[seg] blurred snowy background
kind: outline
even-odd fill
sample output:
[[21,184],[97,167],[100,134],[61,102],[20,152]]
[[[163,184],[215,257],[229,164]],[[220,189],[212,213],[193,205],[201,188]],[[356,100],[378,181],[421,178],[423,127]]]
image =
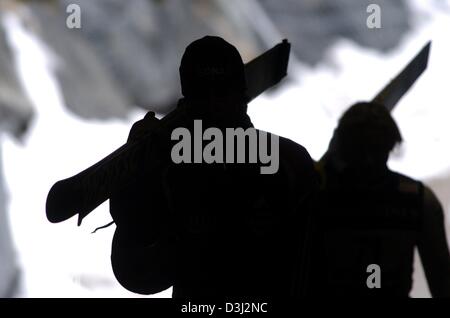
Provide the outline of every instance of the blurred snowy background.
[[[179,95],[178,68],[185,46],[193,40],[207,34],[218,34],[237,46],[246,62],[286,37],[293,43],[289,78],[276,90],[261,96],[250,104],[249,112],[256,127],[293,139],[306,147],[314,159],[319,159],[326,149],[337,120],[344,110],[355,101],[371,99],[416,53],[429,40],[433,40],[429,68],[394,111],[405,141],[390,160],[393,169],[423,180],[436,192],[446,210],[449,234],[450,188],[450,139],[448,93],[450,62],[450,0],[372,0],[287,0],[283,1],[255,0],[77,0],[60,0],[36,1],[0,0],[0,155],[0,297],[138,297],[119,286],[113,275],[109,257],[114,226],[91,234],[96,227],[110,222],[108,203],[103,204],[77,228],[75,218],[57,225],[49,224],[45,216],[45,202],[48,191],[54,182],[74,174],[91,165],[125,142],[131,124],[151,109],[163,114],[173,108]],[[416,257],[413,297],[430,297],[420,263]],[[377,3],[381,9],[381,29],[367,29],[367,5]],[[70,14],[66,10],[69,4],[78,4],[81,9],[81,29],[67,28],[66,21]],[[171,289],[155,296],[171,297]]]

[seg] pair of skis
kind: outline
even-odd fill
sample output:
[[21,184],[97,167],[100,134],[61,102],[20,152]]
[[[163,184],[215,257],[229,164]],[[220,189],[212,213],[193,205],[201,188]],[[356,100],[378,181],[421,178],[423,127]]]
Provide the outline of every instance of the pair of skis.
[[[47,198],[46,207],[47,218],[52,222],[61,222],[77,214],[79,215],[78,224],[80,225],[83,218],[105,201],[114,193],[118,191],[151,164],[154,134],[151,130],[147,135],[135,141],[131,140],[106,157],[87,169],[72,177],[59,181],[51,188]],[[249,102],[268,89],[277,84],[286,76],[290,50],[290,44],[287,40],[283,41],[257,58],[246,64],[245,69],[247,80]],[[410,88],[427,67],[431,42],[429,42],[397,76],[376,95],[372,102],[381,103],[391,111],[398,102]],[[158,128],[165,125],[177,117],[176,110],[160,120],[150,116],[147,120],[153,121],[156,133]]]
[[[154,129],[141,138],[129,141],[115,151],[92,166],[69,178],[59,181],[53,185],[49,192],[46,203],[46,212],[48,220],[54,223],[63,221],[77,214],[79,215],[78,224],[79,226],[83,218],[128,183],[150,166],[154,165],[152,152],[155,146],[154,142],[156,138],[151,138],[160,131],[161,127],[173,125],[180,116],[177,109],[160,120],[148,113],[144,119]],[[282,42],[245,65],[245,71],[247,82],[247,96],[249,102],[268,89],[276,85],[286,76],[290,51],[290,44],[286,39]]]

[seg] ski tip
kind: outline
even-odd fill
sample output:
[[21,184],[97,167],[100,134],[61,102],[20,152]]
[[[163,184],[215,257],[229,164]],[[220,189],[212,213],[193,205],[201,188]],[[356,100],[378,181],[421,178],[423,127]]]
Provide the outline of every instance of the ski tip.
[[68,192],[63,181],[59,181],[53,185],[48,194],[46,202],[46,215],[49,222],[54,223],[59,223],[68,219],[78,213],[73,213],[67,203],[70,201],[67,197]]
[[432,40],[429,40],[422,49],[420,54],[424,54],[425,56],[424,60],[426,61],[426,67],[428,64],[429,59],[429,55],[431,48],[432,44]]
[[429,55],[432,43],[430,39],[408,64],[402,69],[398,75],[389,82],[372,100],[372,102],[382,104],[390,111],[394,111],[393,110],[401,98],[407,93],[417,80],[428,67]]

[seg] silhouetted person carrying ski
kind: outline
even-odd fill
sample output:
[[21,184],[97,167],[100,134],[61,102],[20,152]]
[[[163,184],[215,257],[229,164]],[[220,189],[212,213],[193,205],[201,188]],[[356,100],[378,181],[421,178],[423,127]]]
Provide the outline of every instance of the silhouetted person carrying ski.
[[[287,139],[254,129],[247,112],[247,87],[243,62],[236,48],[220,38],[208,36],[194,42],[187,47],[181,62],[180,73],[183,98],[178,102],[176,119],[169,125],[164,127],[159,149],[161,156],[159,168],[141,175],[135,182],[111,197],[110,203],[111,213],[117,226],[112,255],[113,267],[117,278],[127,289],[142,293],[153,293],[173,285],[173,297],[201,296],[293,296],[304,261],[303,249],[306,221],[309,210],[309,196],[317,190],[317,179],[311,158],[303,147]],[[146,118],[133,126],[129,139],[140,138],[151,125],[153,116],[149,114]]]
[[314,273],[310,275],[309,292],[315,295],[350,297],[388,296],[408,297],[412,286],[413,262],[414,248],[418,248],[431,293],[435,297],[450,297],[450,256],[445,233],[443,210],[438,200],[430,189],[421,182],[390,170],[387,166],[388,157],[392,149],[402,141],[400,131],[387,109],[382,105],[375,103],[358,103],[345,112],[340,120],[330,143],[328,151],[317,165],[321,176],[320,208],[314,219],[313,259],[312,266]]

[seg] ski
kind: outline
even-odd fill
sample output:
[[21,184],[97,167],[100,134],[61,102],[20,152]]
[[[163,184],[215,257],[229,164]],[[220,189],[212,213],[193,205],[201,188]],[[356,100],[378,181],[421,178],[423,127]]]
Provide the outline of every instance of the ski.
[[390,111],[392,111],[398,102],[413,85],[425,70],[428,64],[428,59],[431,46],[431,41],[429,41],[405,68],[378,93],[372,101],[382,104]]
[[[149,129],[148,133],[137,140],[131,140],[92,166],[69,178],[56,182],[49,191],[46,202],[46,214],[49,221],[53,223],[61,222],[73,216],[78,214],[78,226],[84,217],[122,188],[128,184],[140,173],[146,172],[153,167],[157,170],[159,160],[152,150],[159,146],[156,141],[160,136],[166,134],[169,129],[182,123],[183,115],[176,109],[160,120],[155,117],[150,111],[143,120]],[[283,41],[245,65],[245,71],[248,88],[247,94],[248,102],[252,100],[268,89],[277,84],[286,76],[290,50],[290,44],[287,40]]]

